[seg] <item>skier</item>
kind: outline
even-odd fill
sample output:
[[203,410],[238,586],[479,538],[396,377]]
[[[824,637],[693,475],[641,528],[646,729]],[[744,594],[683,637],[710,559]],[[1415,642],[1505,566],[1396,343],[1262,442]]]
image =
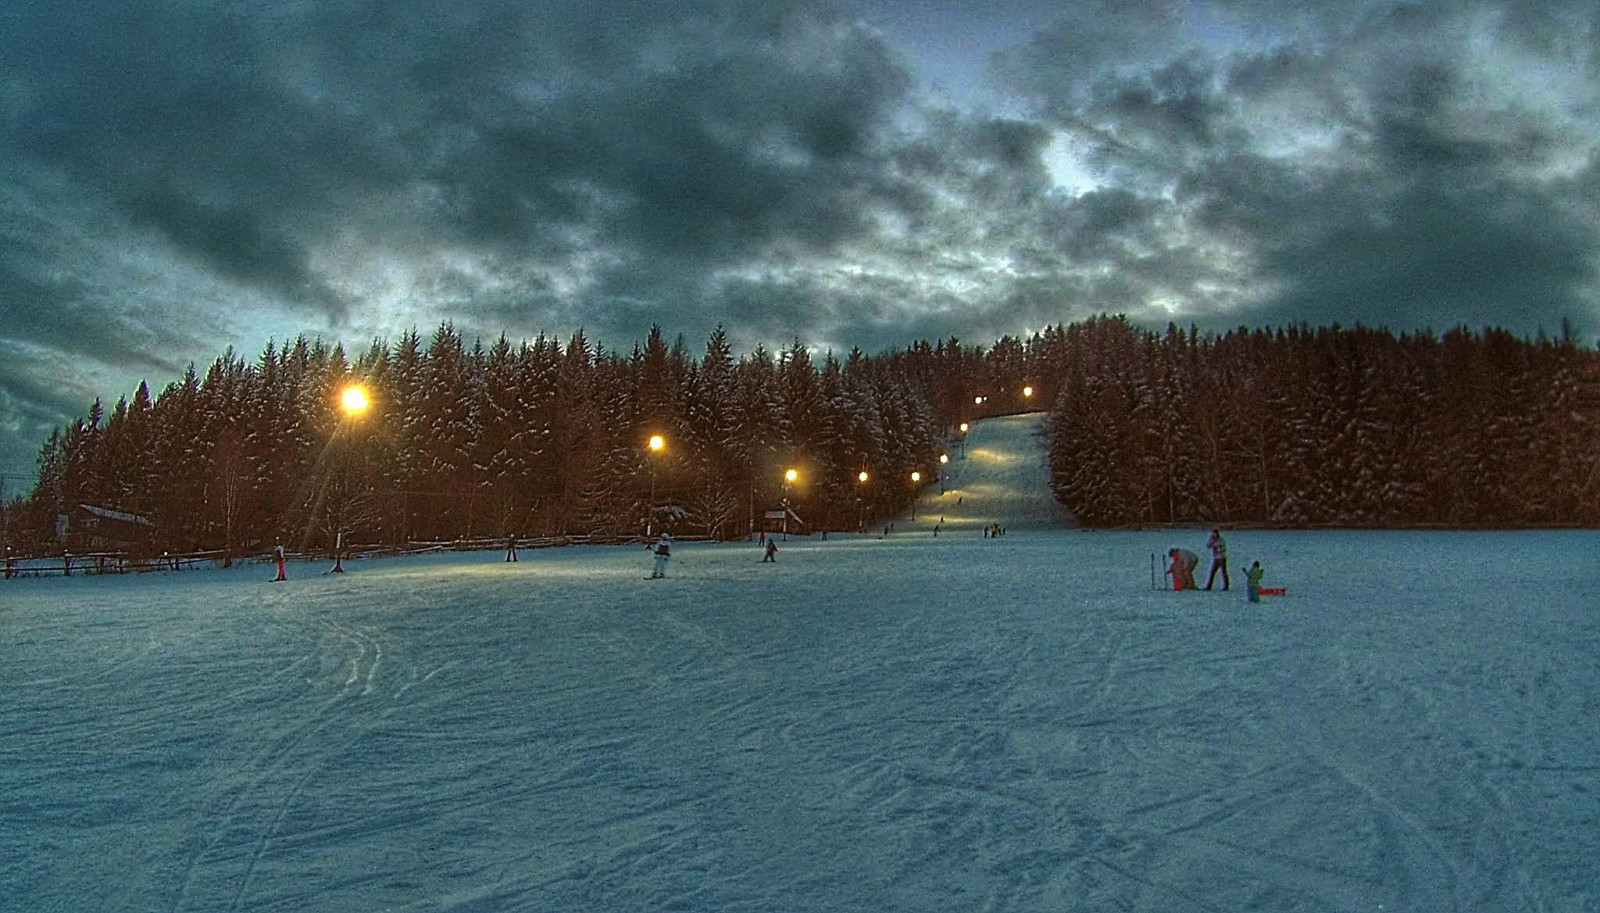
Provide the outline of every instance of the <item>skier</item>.
[[772,562],[775,563],[775,555],[778,550],[775,540],[768,539],[766,543],[762,563]]
[[665,578],[667,565],[670,558],[670,546],[671,536],[667,533],[663,533],[654,548],[654,564],[650,579]]
[[1264,569],[1258,560],[1253,562],[1247,570],[1247,598],[1250,603],[1260,603],[1260,595],[1261,583],[1264,576]]
[[1207,542],[1207,546],[1211,553],[1213,558],[1206,590],[1211,590],[1218,571],[1221,571],[1224,582],[1224,591],[1228,591],[1231,586],[1227,564],[1225,542],[1218,529],[1213,529]]
[[286,559],[284,549],[280,541],[275,548],[275,557],[277,568],[277,575],[274,582],[283,581],[287,580],[286,573]]
[[1186,549],[1172,548],[1168,552],[1171,563],[1165,574],[1172,576],[1174,590],[1195,589],[1194,571],[1198,563],[1198,556]]
[[518,541],[516,534],[512,533],[508,537],[507,551],[505,559],[506,562],[519,562],[517,551]]

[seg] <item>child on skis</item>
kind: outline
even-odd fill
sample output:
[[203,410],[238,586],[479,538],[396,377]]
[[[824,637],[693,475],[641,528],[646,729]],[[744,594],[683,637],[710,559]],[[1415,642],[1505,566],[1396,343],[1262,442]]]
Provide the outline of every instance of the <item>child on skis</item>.
[[1253,562],[1247,571],[1247,598],[1249,602],[1254,603],[1260,602],[1261,583],[1264,576],[1264,569],[1258,560]]

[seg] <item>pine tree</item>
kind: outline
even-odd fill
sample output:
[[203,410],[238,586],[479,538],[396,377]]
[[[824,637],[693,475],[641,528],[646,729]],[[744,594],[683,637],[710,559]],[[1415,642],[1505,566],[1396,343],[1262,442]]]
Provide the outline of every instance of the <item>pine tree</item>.
[[149,516],[155,524],[159,544],[164,550],[181,551],[194,550],[205,536],[205,481],[208,477],[213,443],[203,433],[200,380],[192,362],[180,381],[169,385],[155,402],[151,418],[152,438],[149,448],[149,470],[146,481],[149,490]]
[[556,379],[557,392],[551,434],[553,454],[550,464],[551,489],[560,507],[555,522],[564,533],[588,532],[583,518],[589,513],[585,504],[586,492],[593,492],[589,472],[603,443],[597,423],[599,411],[595,396],[595,357],[586,336],[581,329],[570,340],[562,357]]

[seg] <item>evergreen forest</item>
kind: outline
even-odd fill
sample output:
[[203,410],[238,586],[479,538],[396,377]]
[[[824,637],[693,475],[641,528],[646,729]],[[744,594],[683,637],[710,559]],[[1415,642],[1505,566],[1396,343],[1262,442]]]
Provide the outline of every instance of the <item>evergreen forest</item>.
[[[650,530],[723,538],[747,536],[765,514],[786,504],[807,531],[878,527],[908,506],[919,486],[937,478],[939,455],[957,444],[962,424],[999,414],[1045,410],[1051,488],[1085,527],[1197,524],[1272,526],[1600,526],[1600,352],[1564,339],[1527,341],[1500,330],[1405,334],[1359,327],[1149,331],[1121,317],[1102,317],[974,347],[954,338],[879,354],[818,355],[801,343],[735,356],[721,327],[695,356],[681,337],[669,345],[658,326],[626,355],[586,339],[470,342],[449,325],[372,344],[353,359],[340,345],[300,338],[247,359],[230,351],[154,395],[144,384],[107,411],[101,402],[42,444],[32,495],[3,505],[8,547],[26,553],[92,548],[81,506],[140,519],[145,550],[247,554],[273,546],[325,551],[336,542],[387,544],[507,537],[638,537]],[[340,391],[357,382],[368,391],[371,408],[349,415],[340,407]]]

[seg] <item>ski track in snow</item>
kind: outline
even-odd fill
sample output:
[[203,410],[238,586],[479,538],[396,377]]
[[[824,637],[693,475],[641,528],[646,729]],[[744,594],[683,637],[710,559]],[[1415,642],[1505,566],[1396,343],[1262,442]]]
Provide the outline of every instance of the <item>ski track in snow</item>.
[[[1204,541],[1204,531],[1086,532],[1060,528],[1054,508],[1018,492],[1038,466],[1035,420],[978,424],[942,496],[932,491],[893,535],[790,539],[768,565],[753,544],[681,544],[665,581],[640,581],[648,556],[632,547],[528,551],[513,565],[490,553],[351,562],[344,576],[305,564],[276,585],[261,568],[123,577],[19,580],[1,583],[0,909],[187,911],[890,911],[1600,911],[1600,640],[1594,532],[1232,532],[1235,582],[1253,557],[1292,595],[1248,606],[1240,593],[1174,593],[1150,588],[1149,554]],[[1006,538],[983,540],[979,527],[1006,522]]]

